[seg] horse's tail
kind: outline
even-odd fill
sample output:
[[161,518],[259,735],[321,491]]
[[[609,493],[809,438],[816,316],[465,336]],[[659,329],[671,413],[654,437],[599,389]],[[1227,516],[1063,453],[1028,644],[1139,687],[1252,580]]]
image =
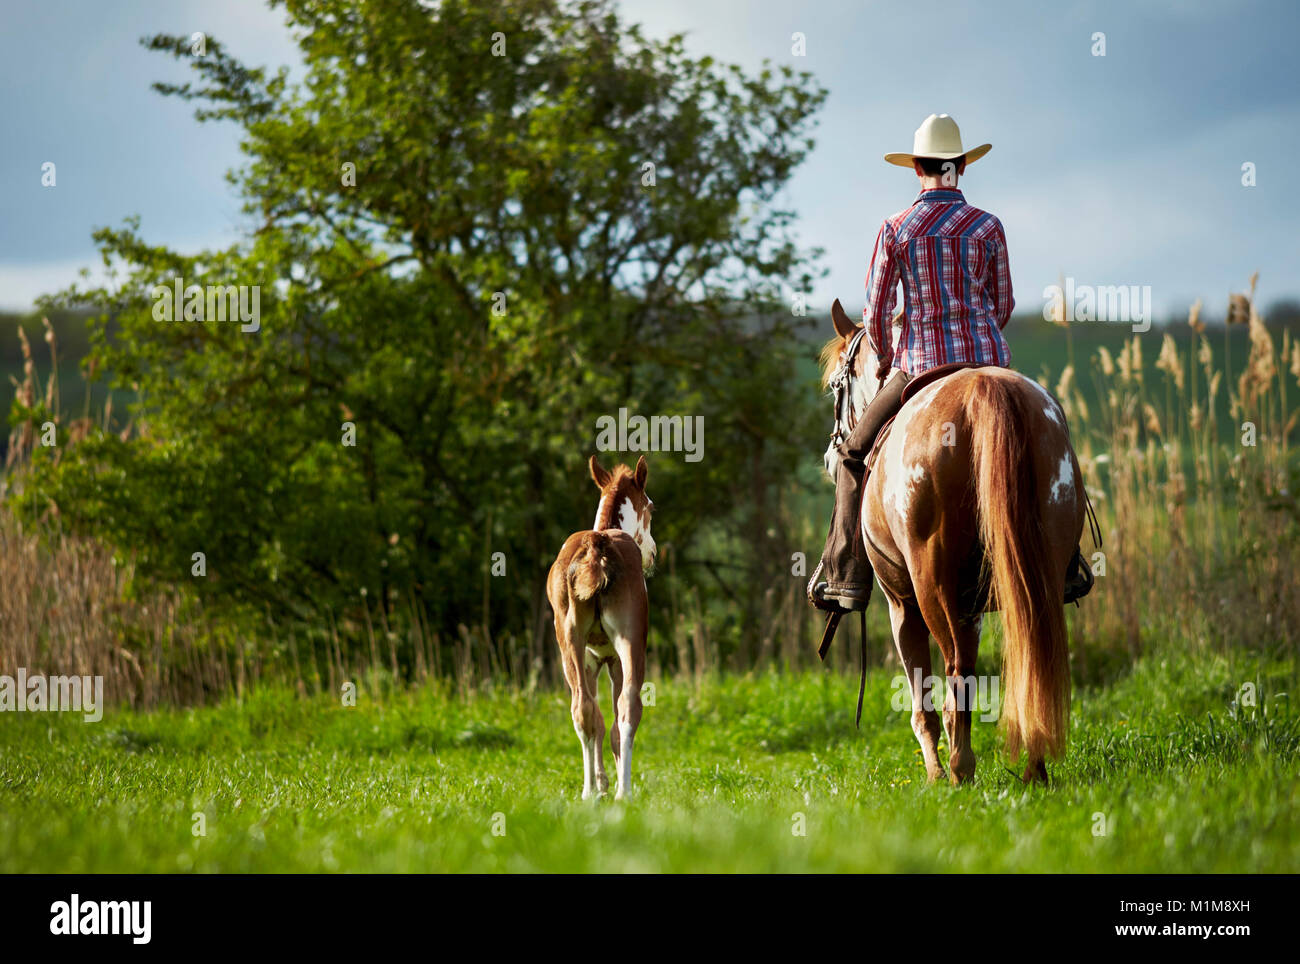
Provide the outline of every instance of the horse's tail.
[[568,569],[568,575],[573,594],[578,600],[590,600],[609,587],[614,574],[608,552],[609,540],[607,535],[599,530],[585,533]]
[[1024,748],[1032,761],[1063,754],[1067,738],[1070,691],[1067,636],[1061,587],[1052,578],[1048,543],[1044,531],[1044,502],[1034,465],[1031,430],[1034,415],[1027,395],[1009,378],[977,378],[966,405],[969,422],[974,427],[972,450],[980,531],[992,595],[1004,621],[1002,720],[1009,754],[1014,761]]

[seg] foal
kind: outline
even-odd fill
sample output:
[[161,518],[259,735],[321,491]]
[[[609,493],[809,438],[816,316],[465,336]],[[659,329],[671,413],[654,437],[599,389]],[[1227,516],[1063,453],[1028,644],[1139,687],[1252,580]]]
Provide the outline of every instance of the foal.
[[644,677],[649,604],[644,575],[652,567],[656,549],[650,530],[653,505],[645,490],[648,468],[642,456],[634,470],[620,464],[610,473],[592,456],[589,463],[591,476],[602,493],[593,528],[569,536],[550,570],[546,584],[566,681],[571,692],[571,715],[583,749],[584,769],[583,799],[606,792],[609,785],[603,762],[604,723],[595,694],[600,667],[608,665],[616,720],[609,733],[617,768],[616,800],[630,794],[632,745],[642,711],[640,692]]

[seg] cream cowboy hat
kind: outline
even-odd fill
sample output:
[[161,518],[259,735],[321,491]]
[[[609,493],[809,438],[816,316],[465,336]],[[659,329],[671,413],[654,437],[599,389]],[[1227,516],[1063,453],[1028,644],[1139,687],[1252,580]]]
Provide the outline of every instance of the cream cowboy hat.
[[965,151],[962,146],[959,126],[948,114],[931,114],[915,132],[912,153],[895,152],[884,154],[884,160],[894,165],[911,168],[914,158],[953,159],[965,155],[966,162],[971,163],[988,153],[993,145],[986,143]]

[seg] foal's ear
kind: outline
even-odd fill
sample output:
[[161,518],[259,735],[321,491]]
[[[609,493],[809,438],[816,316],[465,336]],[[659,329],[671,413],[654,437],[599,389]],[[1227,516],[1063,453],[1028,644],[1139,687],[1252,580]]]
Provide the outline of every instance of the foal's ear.
[[644,491],[648,474],[648,468],[644,455],[639,457],[635,470],[635,481],[638,487]]
[[833,303],[831,313],[835,331],[841,338],[850,338],[858,327],[849,317],[837,298]]
[[610,480],[610,473],[603,467],[599,463],[594,453],[589,460],[589,468],[593,480],[599,489],[603,490]]

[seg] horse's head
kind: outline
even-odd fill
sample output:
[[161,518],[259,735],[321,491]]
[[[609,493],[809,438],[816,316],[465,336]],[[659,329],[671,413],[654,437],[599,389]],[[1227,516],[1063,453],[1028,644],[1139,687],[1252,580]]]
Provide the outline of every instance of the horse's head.
[[631,535],[641,551],[643,567],[647,572],[653,567],[657,546],[651,534],[651,526],[654,504],[646,492],[648,469],[644,456],[639,457],[635,470],[620,463],[611,472],[603,468],[594,454],[589,461],[591,476],[602,493],[593,529],[619,528]]
[[839,446],[849,435],[879,387],[877,376],[878,361],[864,337],[860,339],[847,368],[844,364],[845,355],[854,339],[862,329],[862,325],[852,322],[837,298],[832,305],[832,320],[836,334],[821,350],[822,384],[830,390],[834,403],[835,420],[832,438],[824,455],[824,464],[831,481],[835,481],[839,460]]

